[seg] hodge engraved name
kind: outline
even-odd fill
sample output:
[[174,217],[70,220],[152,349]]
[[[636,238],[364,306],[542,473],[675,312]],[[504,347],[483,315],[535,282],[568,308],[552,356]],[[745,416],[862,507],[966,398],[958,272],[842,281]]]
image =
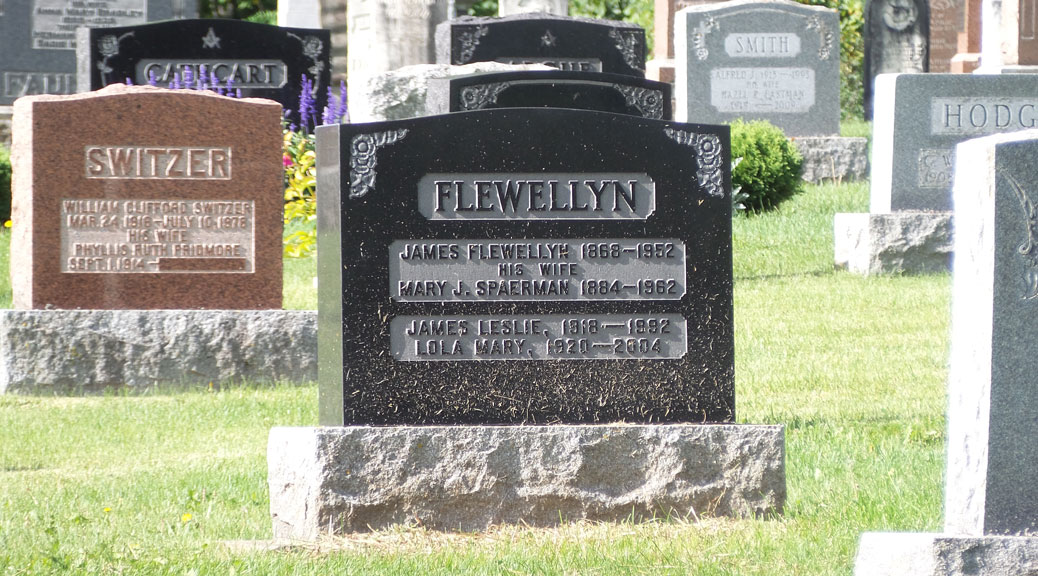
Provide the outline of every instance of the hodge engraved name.
[[227,147],[207,147],[107,146],[91,145],[85,147],[85,163],[86,177],[92,179],[182,179],[227,180],[231,179],[231,149]]
[[520,219],[627,219],[644,220],[655,211],[655,183],[647,174],[635,173],[584,174],[562,173],[520,173],[516,174],[429,174],[422,178],[418,187],[419,210],[430,220],[454,219],[489,220]]

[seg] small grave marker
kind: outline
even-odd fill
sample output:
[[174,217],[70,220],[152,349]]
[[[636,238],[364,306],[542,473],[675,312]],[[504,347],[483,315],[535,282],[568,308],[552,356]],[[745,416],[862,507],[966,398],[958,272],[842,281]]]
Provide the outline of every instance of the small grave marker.
[[14,170],[12,219],[14,223],[11,262],[14,307],[22,309],[61,308],[128,309],[198,308],[217,309],[280,308],[282,293],[282,191],[280,106],[271,101],[238,100],[209,93],[116,85],[102,91],[68,96],[33,96],[16,101],[12,156]]

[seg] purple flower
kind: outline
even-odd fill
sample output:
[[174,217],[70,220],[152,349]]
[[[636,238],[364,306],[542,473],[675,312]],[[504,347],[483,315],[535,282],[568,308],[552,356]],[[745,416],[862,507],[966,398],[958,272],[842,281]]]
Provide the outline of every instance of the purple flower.
[[194,83],[194,73],[192,68],[187,67],[183,69],[183,85],[189,89],[191,88]]
[[349,116],[347,102],[347,89],[344,79],[340,83],[340,96],[339,105],[336,112],[337,123],[349,122]]
[[315,104],[312,93],[313,88],[313,84],[305,74],[301,78],[301,85],[298,110],[300,127],[303,132],[309,133],[311,125],[316,125]]
[[125,84],[128,86],[132,86],[133,84],[132,78],[128,77],[126,77],[125,80]]
[[148,84],[152,86],[157,86],[157,77],[154,70],[150,70],[149,73]]

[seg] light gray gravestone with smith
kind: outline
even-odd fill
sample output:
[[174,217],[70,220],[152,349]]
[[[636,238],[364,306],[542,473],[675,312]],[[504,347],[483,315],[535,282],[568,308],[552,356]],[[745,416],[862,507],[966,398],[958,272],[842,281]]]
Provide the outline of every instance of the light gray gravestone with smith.
[[76,92],[76,67],[75,32],[77,27],[108,27],[141,24],[149,21],[198,17],[197,0],[92,0],[88,2],[69,0],[0,0],[0,107],[12,105],[15,99],[22,96],[40,94],[70,94]]
[[694,6],[679,11],[675,17],[676,97],[675,118],[681,122],[724,123],[738,118],[767,120],[783,129],[788,136],[810,136],[839,135],[839,93],[840,31],[837,11],[828,8],[808,6],[785,0],[768,1],[733,0],[717,4]]
[[970,160],[956,166],[954,192],[956,231],[953,287],[951,360],[950,364],[944,533],[934,534],[867,533],[862,536],[855,571],[856,576],[975,575],[1038,574],[1038,391],[1034,381],[1038,366],[1035,344],[1038,339],[1038,209],[1038,129],[1011,134],[991,136],[958,144],[957,155]]

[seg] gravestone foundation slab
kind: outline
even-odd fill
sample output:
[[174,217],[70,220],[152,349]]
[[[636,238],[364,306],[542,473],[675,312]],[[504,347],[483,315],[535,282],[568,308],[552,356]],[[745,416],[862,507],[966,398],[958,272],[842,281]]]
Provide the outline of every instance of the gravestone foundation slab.
[[860,275],[945,272],[951,268],[953,240],[952,213],[948,212],[903,211],[890,213],[837,213],[834,218],[834,244],[835,266]]
[[723,516],[750,517],[781,513],[785,498],[784,444],[781,426],[616,425],[472,426],[273,428],[268,445],[268,480],[275,539],[310,541],[343,533],[384,529],[396,524],[420,523],[424,527],[443,530],[477,531],[508,522],[547,527],[574,520],[611,521]]
[[202,387],[232,382],[268,383],[277,382],[311,382],[317,379],[317,339],[316,312],[267,310],[258,311],[138,310],[4,310],[0,312],[0,394],[79,394],[127,390],[143,392],[156,387]]

